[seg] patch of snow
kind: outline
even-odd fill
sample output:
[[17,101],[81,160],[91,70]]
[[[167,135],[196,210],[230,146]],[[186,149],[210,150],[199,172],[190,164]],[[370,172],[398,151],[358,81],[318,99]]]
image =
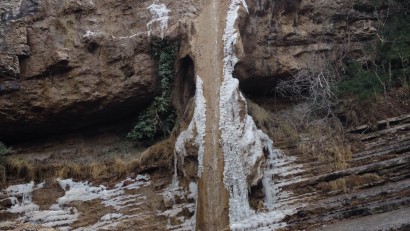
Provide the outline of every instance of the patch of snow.
[[6,193],[9,197],[13,205],[7,211],[11,213],[26,213],[38,210],[39,206],[34,203],[33,203],[32,199],[31,194],[34,190],[42,188],[44,185],[44,183],[38,184],[36,187],[33,181],[32,183],[11,186],[6,189]]
[[146,186],[150,184],[149,177],[147,176],[139,176],[134,179],[129,178],[119,183],[112,189],[107,189],[104,185],[96,186],[92,186],[87,182],[75,182],[71,179],[63,180],[58,180],[61,188],[66,191],[64,196],[58,199],[58,203],[63,205],[68,204],[74,201],[88,201],[97,199],[101,199],[103,204],[106,206],[111,206],[117,210],[117,211],[126,207],[128,207],[128,203],[134,201],[142,195],[125,195],[124,189],[138,189],[142,186]]
[[63,208],[56,204],[51,206],[49,210],[38,211],[34,211],[25,215],[21,221],[28,222],[36,224],[41,224],[48,227],[56,227],[67,226],[67,227],[78,219],[79,213],[77,209],[68,207]]
[[88,38],[94,36],[96,33],[92,31],[87,30],[85,34],[84,33],[83,38]]
[[152,20],[147,23],[148,35],[150,36],[151,34],[153,25],[158,24],[161,30],[161,36],[162,40],[164,36],[164,31],[167,29],[168,25],[169,16],[168,15],[170,11],[166,6],[164,3],[153,3],[147,8],[150,12],[152,16]]
[[150,179],[149,175],[137,175],[136,180],[137,181],[141,181],[141,180],[145,181],[149,181]]
[[198,188],[197,183],[193,182],[190,182],[189,187],[189,192],[188,199],[195,199],[196,201],[198,193]]
[[264,176],[262,180],[263,187],[265,195],[265,207],[270,210],[275,209],[276,207],[277,198],[276,198],[278,194],[280,189],[279,190],[278,186],[274,180],[274,176],[280,171],[276,164],[278,159],[282,156],[282,153],[278,150],[272,150],[269,154],[267,160],[267,168],[265,171]]
[[[167,231],[168,230],[194,230],[195,228],[195,215],[188,219],[185,219],[185,217],[181,217],[180,214],[184,209],[186,209],[190,212],[194,212],[196,207],[194,203],[184,203],[180,204],[176,204],[170,209],[163,212],[156,214],[160,216],[164,216],[168,217]],[[181,224],[177,225],[173,225],[171,221],[172,218],[180,219],[182,221]]]
[[141,35],[141,33],[137,33],[129,36],[119,36],[121,37],[110,36],[114,39],[128,39],[136,37],[140,35]]
[[124,215],[120,213],[110,213],[112,214],[107,214],[100,218],[100,221],[111,221],[111,220],[120,218],[122,218],[120,217]]
[[[186,231],[195,230],[196,218],[195,212],[196,212],[197,187],[196,182],[190,182],[189,187],[189,193],[182,188],[175,188],[175,184],[172,184],[168,187],[164,189],[162,193],[159,194],[165,197],[172,197],[174,204],[171,208],[165,211],[158,211],[157,216],[164,216],[168,218],[168,223],[166,227],[168,231],[169,230]],[[180,215],[186,208],[190,212],[195,214],[188,218]],[[175,204],[176,201],[179,200],[185,201],[188,199],[193,199],[196,201],[191,203],[187,203]],[[178,220],[182,223],[178,224],[174,224],[171,220]]]
[[231,225],[231,229],[234,230],[238,230],[267,231],[271,231],[281,227],[283,227],[287,225],[284,223],[280,223],[276,222],[279,221],[283,219],[286,215],[287,214],[280,211],[270,211],[272,212],[260,213],[254,214],[254,215],[237,222]]
[[[184,163],[184,159],[187,155],[185,146],[187,142],[194,140],[193,141],[198,148],[198,177],[201,177],[203,170],[203,166],[204,144],[205,140],[206,118],[206,100],[203,94],[203,82],[201,78],[197,75],[196,82],[196,90],[194,98],[195,102],[194,114],[192,119],[186,130],[180,133],[175,144],[174,159],[174,173],[173,182],[169,188],[164,191],[164,196],[166,200],[172,199],[175,203],[175,196],[181,196],[183,193],[178,185],[178,177],[177,173],[178,169],[178,163],[180,163],[182,167]],[[188,198],[197,201],[197,196],[198,186],[194,181],[189,184],[189,193]],[[182,227],[195,227],[195,213],[190,219],[183,223],[185,225]],[[196,204],[194,204],[194,211],[196,211]]]
[[21,5],[23,0],[20,0],[16,6],[12,9],[13,15],[13,16],[17,16],[20,12]]
[[[13,205],[8,211],[12,213],[23,213],[18,222],[27,222],[52,227],[57,227],[61,230],[71,230],[70,225],[78,219],[80,215],[79,211],[75,208],[68,205],[74,201],[88,201],[98,199],[102,200],[102,204],[113,207],[117,211],[131,207],[141,205],[146,198],[140,194],[127,195],[124,190],[134,190],[150,184],[150,177],[147,175],[139,175],[134,179],[128,178],[115,185],[111,190],[102,185],[98,186],[92,186],[87,182],[75,182],[71,179],[62,180],[60,179],[57,180],[60,186],[66,193],[57,200],[57,204],[53,204],[48,210],[39,211],[39,206],[33,203],[31,197],[31,193],[35,190],[42,188],[44,184],[36,185],[32,182],[28,184],[10,186],[6,191],[13,203]],[[131,218],[134,216],[124,216],[119,213],[112,213],[102,217],[98,223],[86,228],[79,228],[79,230],[96,230],[102,227],[107,228],[113,227],[117,224],[113,220],[118,221]]]

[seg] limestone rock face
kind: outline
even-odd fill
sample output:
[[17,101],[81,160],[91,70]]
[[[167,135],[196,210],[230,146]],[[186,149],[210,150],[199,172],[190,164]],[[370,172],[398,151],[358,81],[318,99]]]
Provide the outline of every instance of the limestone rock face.
[[[157,92],[156,66],[149,54],[150,39],[147,24],[153,18],[147,7],[155,2],[151,0],[133,1],[99,0],[71,0],[60,3],[50,0],[31,1],[27,0],[8,0],[0,2],[0,137],[4,140],[31,134],[46,132],[59,132],[105,122],[132,115],[146,106]],[[240,25],[244,56],[243,61],[236,66],[235,75],[241,82],[242,90],[263,93],[274,88],[278,78],[289,76],[301,68],[314,66],[319,67],[324,65],[325,61],[338,55],[342,49],[342,54],[354,54],[357,59],[364,57],[361,50],[365,41],[370,40],[375,33],[376,15],[365,7],[354,6],[354,1],[300,0],[285,1],[281,0],[248,0],[249,15],[241,15]],[[170,11],[165,36],[184,38],[196,32],[192,29],[192,23],[202,9],[203,0],[161,0]],[[190,45],[187,39],[181,39],[181,58],[190,52]],[[161,28],[154,23],[150,36],[161,36]]]
[[[150,101],[157,92],[156,65],[149,53],[150,40],[146,25],[151,19],[151,14],[147,8],[154,1],[78,0],[70,0],[63,3],[50,0],[31,1],[8,0],[0,2],[0,138],[5,139],[31,133],[58,132],[81,127],[85,125],[113,120],[135,113]],[[171,11],[166,34],[174,37],[180,35],[186,18],[192,18],[198,10],[200,1],[168,1],[164,2]],[[151,36],[160,36],[160,30],[153,26]]]
[[245,51],[245,59],[236,67],[236,75],[241,81],[242,90],[267,94],[273,88],[278,79],[289,76],[302,68],[320,68],[326,65],[328,61],[344,55],[356,55],[352,58],[358,59],[363,57],[362,49],[364,44],[376,34],[375,24],[378,16],[373,13],[374,7],[366,1],[361,1],[360,8],[355,1],[345,0],[334,1],[320,0],[260,0],[258,1],[248,1],[250,18],[245,22],[242,32],[242,41]]

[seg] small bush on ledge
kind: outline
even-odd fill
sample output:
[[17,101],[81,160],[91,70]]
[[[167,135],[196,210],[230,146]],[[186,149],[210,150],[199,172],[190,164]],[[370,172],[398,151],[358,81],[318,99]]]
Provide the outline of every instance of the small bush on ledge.
[[9,152],[10,150],[4,143],[0,142],[0,158],[1,158]]
[[171,88],[175,74],[175,61],[179,46],[179,42],[176,40],[171,40],[156,38],[154,38],[151,43],[151,56],[158,62],[158,76],[160,80],[160,84],[161,94],[155,97],[152,103],[138,115],[134,128],[128,133],[127,138],[134,140],[152,139],[158,135],[169,135],[175,124],[176,114],[172,104],[172,97]]
[[7,147],[4,143],[0,142],[0,189],[4,186],[6,182],[5,161],[5,155],[9,153],[10,152],[10,148]]

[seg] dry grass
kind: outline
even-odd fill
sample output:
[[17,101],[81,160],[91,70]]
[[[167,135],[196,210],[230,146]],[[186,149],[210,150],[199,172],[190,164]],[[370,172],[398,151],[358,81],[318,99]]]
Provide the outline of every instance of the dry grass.
[[261,107],[257,104],[250,100],[247,101],[249,115],[253,118],[258,128],[262,130],[262,131],[270,136],[276,144],[284,142],[299,142],[300,138],[300,134],[297,130],[296,124],[291,121],[287,115],[281,114],[274,114],[268,111]]
[[341,178],[328,182],[321,182],[318,186],[322,191],[327,192],[341,192],[346,193],[356,188],[364,187],[370,184],[372,184],[380,182],[380,181],[384,179],[378,175],[369,173],[362,175],[351,175]]
[[2,165],[0,165],[0,189],[6,186],[6,170],[4,166]]
[[144,151],[139,159],[132,160],[129,164],[129,170],[136,172],[150,171],[151,170],[161,168],[165,170],[171,170],[173,167],[173,159],[174,153],[175,143],[180,131],[180,126],[177,126],[171,133],[171,134],[167,139],[155,144]]
[[[26,181],[35,181],[37,182],[50,180],[60,178],[64,179],[71,178],[78,180],[98,180],[104,178],[111,178],[115,179],[133,173],[132,162],[125,161],[121,159],[115,159],[111,162],[101,163],[79,164],[77,163],[65,161],[61,163],[44,164],[35,163],[27,161],[15,156],[12,156],[8,158],[7,157],[6,172],[8,182],[12,182],[15,180],[23,179]],[[2,184],[0,184],[0,188],[3,188],[7,186],[7,180]]]
[[193,98],[191,98],[184,113],[179,116],[179,120],[168,138],[153,145],[143,152],[140,159],[132,161],[131,168],[135,171],[145,171],[150,169],[163,168],[167,170],[173,169],[173,162],[175,143],[181,131],[185,130],[188,126],[193,116],[195,104]]
[[377,121],[410,113],[410,92],[409,88],[406,84],[405,86],[396,89],[392,92],[389,92],[386,96],[380,95],[371,100],[365,101],[360,101],[353,97],[345,99],[339,103],[337,112],[343,119],[345,124],[346,124],[350,127],[354,127],[362,125],[369,125],[369,127],[376,126]]
[[286,149],[290,147],[296,147],[296,150],[308,158],[314,158],[329,164],[334,170],[338,170],[347,168],[352,157],[352,141],[347,139],[342,126],[337,119],[319,119],[311,116],[307,111],[309,110],[308,106],[304,104],[300,104],[289,110],[285,110],[274,113],[267,111],[251,101],[248,101],[248,108],[250,114],[259,128],[270,136],[276,146]]
[[61,178],[88,179],[96,180],[105,177],[119,177],[131,173],[131,163],[117,158],[112,161],[103,163],[97,163],[82,164],[66,161],[59,163],[52,163],[48,164],[42,163],[36,163],[25,160],[17,156],[9,156],[6,161],[6,171],[8,176],[16,179],[21,178],[28,180],[41,181],[50,179]]
[[79,180],[97,180],[105,178],[115,178],[124,176],[133,173],[137,173],[159,169],[167,171],[173,170],[173,155],[175,142],[181,130],[185,129],[188,125],[193,113],[193,101],[191,100],[186,111],[176,127],[168,138],[153,145],[144,151],[139,147],[128,141],[119,141],[108,145],[95,138],[97,146],[89,143],[81,142],[76,146],[71,142],[67,145],[56,144],[51,150],[39,148],[30,151],[24,150],[20,150],[17,154],[8,156],[6,160],[6,175],[9,182],[21,179],[39,181],[60,178],[73,178]]
[[333,121],[327,120],[317,121],[317,123],[313,123],[305,128],[304,137],[301,141],[298,146],[299,151],[303,153],[314,157],[323,162],[331,164],[334,170],[339,170],[344,169],[349,167],[349,162],[352,158],[352,151],[351,142],[347,140],[343,130],[338,123]]

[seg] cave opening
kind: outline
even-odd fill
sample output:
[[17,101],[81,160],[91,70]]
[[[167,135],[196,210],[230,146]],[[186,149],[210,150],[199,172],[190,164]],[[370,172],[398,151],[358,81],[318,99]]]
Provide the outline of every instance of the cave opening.
[[182,115],[186,109],[190,100],[195,94],[195,79],[194,77],[195,73],[194,62],[190,56],[186,56],[181,59],[177,65],[177,71],[174,83],[173,98],[174,103],[176,111],[177,111],[178,115]]

